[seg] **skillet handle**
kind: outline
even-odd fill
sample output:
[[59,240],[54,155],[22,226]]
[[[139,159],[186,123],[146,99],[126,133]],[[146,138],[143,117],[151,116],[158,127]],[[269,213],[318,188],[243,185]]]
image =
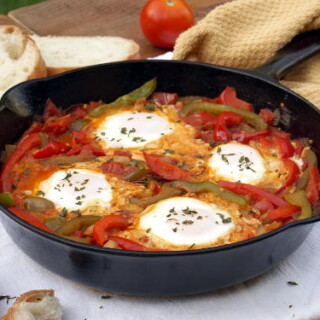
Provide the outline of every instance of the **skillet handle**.
[[312,56],[320,51],[320,43],[318,39],[318,43],[312,43],[302,48],[295,49],[291,49],[290,51],[286,50],[282,52],[272,60],[266,64],[259,67],[251,70],[252,71],[259,74],[266,78],[270,78],[276,81],[280,80],[284,74],[290,70],[294,66]]

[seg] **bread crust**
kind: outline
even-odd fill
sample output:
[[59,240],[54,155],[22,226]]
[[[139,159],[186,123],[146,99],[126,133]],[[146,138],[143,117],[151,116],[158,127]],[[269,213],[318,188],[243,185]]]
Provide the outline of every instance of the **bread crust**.
[[[59,67],[53,67],[47,66],[47,75],[50,76],[56,75],[61,73],[69,71],[74,70],[85,67],[87,67],[83,65],[81,66]],[[140,59],[140,47],[135,41],[127,39],[128,40],[130,41],[132,46],[130,54],[124,59],[120,60],[116,60],[118,61],[120,61],[133,60]],[[86,65],[89,66],[91,65]]]
[[10,307],[5,316],[0,319],[1,320],[15,320],[14,314],[21,303],[26,302],[35,302],[43,299],[44,297],[49,296],[54,296],[54,290],[49,289],[51,290],[33,290],[25,293],[19,296],[16,300],[14,304]]
[[[0,34],[14,34],[14,36],[20,38],[25,48],[30,47],[33,52],[34,57],[34,61],[30,62],[34,64],[33,68],[30,73],[26,75],[26,76],[22,81],[30,80],[47,76],[47,71],[45,63],[35,42],[25,33],[18,27],[14,25],[4,25],[0,26]],[[10,88],[6,88],[6,90],[8,89]]]

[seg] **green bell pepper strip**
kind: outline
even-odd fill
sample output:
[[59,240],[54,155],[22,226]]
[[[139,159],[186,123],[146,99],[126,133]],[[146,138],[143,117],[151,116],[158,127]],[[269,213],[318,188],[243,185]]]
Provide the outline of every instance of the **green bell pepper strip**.
[[171,182],[171,186],[181,189],[182,189],[188,192],[193,192],[197,193],[206,192],[210,192],[226,200],[236,203],[241,206],[246,206],[248,203],[248,201],[244,196],[238,195],[220,186],[219,185],[209,181],[195,182],[191,182],[183,180],[178,180]]
[[295,205],[301,208],[301,213],[298,218],[298,220],[300,220],[308,218],[312,216],[312,208],[307,198],[306,193],[304,190],[300,190],[293,193],[288,194],[284,195],[285,200],[291,204]]
[[183,180],[177,180],[163,184],[162,188],[159,194],[152,197],[137,199],[135,198],[131,199],[131,202],[138,204],[148,205],[168,198],[181,195],[182,191],[192,192],[196,193],[207,192],[211,192],[216,195],[224,199],[238,204],[241,206],[245,206],[248,204],[248,200],[244,196],[238,195],[216,184],[209,181],[197,182],[191,182]]
[[92,117],[99,117],[110,108],[112,107],[125,106],[129,106],[134,104],[138,99],[147,98],[153,93],[157,85],[157,83],[156,78],[154,78],[149,81],[145,83],[140,87],[132,91],[125,95],[121,96],[114,101],[108,104],[105,104],[98,107],[89,112],[89,116]]
[[50,229],[55,232],[64,224],[66,223],[66,219],[62,217],[58,216],[54,216],[56,217],[50,217],[43,220],[44,224]]
[[148,169],[144,168],[136,168],[138,169],[130,173],[125,176],[124,175],[124,180],[132,182],[132,181],[136,181],[146,176],[150,171]]
[[172,186],[170,182],[163,184],[160,192],[156,195],[151,197],[141,198],[142,199],[132,198],[131,197],[130,202],[133,203],[140,205],[149,205],[168,198],[180,195],[182,191],[177,188]]
[[10,192],[2,192],[4,193],[0,193],[0,204],[7,208],[9,207],[13,207],[15,202],[14,201],[14,200]]
[[76,242],[80,242],[86,244],[90,244],[92,239],[91,237],[84,237],[68,236],[64,236],[62,237]]
[[68,221],[59,228],[56,231],[57,234],[64,236],[69,236],[77,230],[81,228],[82,227],[88,227],[100,220],[103,216],[87,216],[86,215],[82,216],[76,217]]
[[34,196],[28,196],[23,199],[24,205],[26,210],[34,212],[42,212],[45,210],[49,209],[53,209],[55,208],[55,204],[51,201],[42,197]]
[[203,102],[199,101],[200,102],[192,102],[186,105],[180,110],[179,115],[181,117],[187,116],[192,113],[197,112],[207,112],[215,115],[219,114],[223,112],[233,112],[242,116],[245,121],[253,126],[257,131],[261,131],[266,130],[268,126],[266,122],[256,114],[253,112],[243,110],[232,106],[226,105],[207,102]]
[[296,186],[296,190],[305,190],[307,186],[310,176],[310,171],[313,166],[317,166],[317,158],[315,154],[312,150],[308,149],[308,151],[307,149],[305,155],[307,162],[307,167],[303,172],[301,176],[298,180]]

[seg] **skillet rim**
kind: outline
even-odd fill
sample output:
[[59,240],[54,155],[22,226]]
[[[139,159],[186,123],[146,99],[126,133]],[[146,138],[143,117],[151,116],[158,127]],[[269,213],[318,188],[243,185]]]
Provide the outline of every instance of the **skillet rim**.
[[[9,218],[16,222],[30,231],[44,237],[48,240],[57,242],[57,243],[85,251],[91,251],[95,253],[125,256],[160,257],[193,255],[206,254],[212,254],[219,251],[236,249],[236,248],[252,244],[263,240],[273,236],[290,228],[302,225],[315,223],[320,221],[320,215],[314,216],[306,219],[293,221],[279,228],[253,238],[221,246],[190,250],[164,251],[136,251],[112,249],[82,243],[70,240],[57,235],[46,232],[28,223],[14,214],[4,206],[0,205],[0,211],[5,214]],[[282,90],[307,104],[308,108],[312,109],[320,115],[320,110],[307,100],[298,94],[274,80],[271,76],[261,73],[253,69],[246,70],[199,62],[179,60],[168,60],[154,59],[150,60],[132,60],[106,63],[80,68],[49,77],[31,80],[20,83],[7,90],[0,100],[0,111],[5,108],[5,101],[9,93],[16,90],[27,87],[36,83],[47,83],[51,81],[55,81],[59,78],[89,70],[102,69],[109,66],[113,66],[129,64],[169,64],[198,66],[207,68],[214,69],[240,74],[258,80],[265,82]]]

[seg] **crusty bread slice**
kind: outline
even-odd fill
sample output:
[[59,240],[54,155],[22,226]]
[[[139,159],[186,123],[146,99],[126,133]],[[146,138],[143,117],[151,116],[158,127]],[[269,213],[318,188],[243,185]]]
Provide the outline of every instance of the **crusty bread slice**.
[[34,42],[17,27],[12,25],[4,25],[0,27],[0,73],[1,77],[0,84],[0,98],[6,90],[15,85],[21,82],[32,79],[46,76],[47,74],[46,67],[38,49]]
[[54,290],[34,290],[25,293],[16,299],[15,303],[11,306],[6,315],[2,318],[0,320],[61,320],[62,316],[62,308],[60,304],[58,299],[54,295]]
[[36,43],[46,64],[49,76],[81,67],[109,62],[127,60],[139,58],[139,52],[140,48],[138,44],[132,40],[119,37],[103,36],[87,37],[65,36],[43,36],[32,35],[31,37]]

